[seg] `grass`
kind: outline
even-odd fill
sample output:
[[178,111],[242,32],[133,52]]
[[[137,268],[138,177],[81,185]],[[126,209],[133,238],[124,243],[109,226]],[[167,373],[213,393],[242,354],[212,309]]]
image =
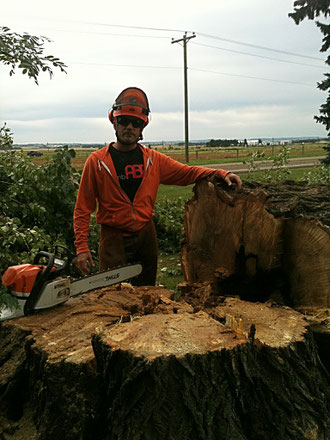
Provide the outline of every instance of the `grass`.
[[173,292],[177,292],[177,286],[183,279],[183,274],[181,268],[180,257],[180,253],[170,254],[165,254],[160,251],[158,263],[157,280],[157,284],[163,286],[167,289]]
[[[290,180],[301,181],[305,180],[304,175],[305,177],[307,173],[313,169],[314,168],[300,168],[298,169],[289,169],[290,173],[288,175],[286,180]],[[262,176],[263,176],[265,172],[263,171],[258,171],[248,174],[243,174],[241,177],[243,181],[243,186],[244,184],[244,180],[251,181],[263,181]]]
[[184,186],[161,185],[160,185],[158,191],[157,200],[158,202],[166,198],[171,200],[175,200],[179,198],[180,196],[183,200],[187,200],[190,199],[193,195],[193,189],[194,185]]

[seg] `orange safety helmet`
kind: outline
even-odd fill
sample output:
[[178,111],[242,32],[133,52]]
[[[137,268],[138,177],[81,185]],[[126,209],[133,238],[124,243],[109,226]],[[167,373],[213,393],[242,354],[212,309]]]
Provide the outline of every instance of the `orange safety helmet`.
[[141,89],[134,87],[128,87],[122,91],[116,99],[109,113],[109,120],[114,124],[114,118],[125,115],[135,117],[143,120],[144,124],[143,129],[149,122],[148,116],[150,112],[148,100],[146,94]]

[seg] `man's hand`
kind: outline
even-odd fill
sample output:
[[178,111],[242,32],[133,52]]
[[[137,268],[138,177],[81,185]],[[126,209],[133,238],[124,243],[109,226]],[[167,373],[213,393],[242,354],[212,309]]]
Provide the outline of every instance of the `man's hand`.
[[239,176],[231,172],[227,174],[224,179],[228,185],[228,186],[232,186],[233,182],[234,183],[237,185],[238,189],[242,187],[242,182]]
[[94,267],[95,265],[94,263],[90,252],[85,252],[78,255],[75,261],[76,266],[78,267],[81,272],[85,275],[90,273],[90,267]]

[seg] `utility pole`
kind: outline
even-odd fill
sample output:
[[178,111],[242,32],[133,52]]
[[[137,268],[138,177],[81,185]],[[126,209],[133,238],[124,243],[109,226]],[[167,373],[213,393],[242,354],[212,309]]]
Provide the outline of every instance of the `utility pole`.
[[195,33],[188,37],[186,31],[182,39],[174,40],[173,38],[171,43],[179,43],[183,42],[184,56],[184,101],[185,123],[185,153],[186,163],[189,163],[189,137],[188,114],[188,84],[187,73],[188,69],[187,64],[187,42],[192,38],[196,37]]

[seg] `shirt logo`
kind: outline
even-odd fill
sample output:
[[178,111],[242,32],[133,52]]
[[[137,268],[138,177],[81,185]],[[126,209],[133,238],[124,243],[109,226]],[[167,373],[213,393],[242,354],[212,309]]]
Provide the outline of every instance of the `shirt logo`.
[[135,165],[127,165],[125,168],[126,179],[132,178],[133,179],[139,178],[143,178],[144,170],[144,165],[142,164],[137,164]]

